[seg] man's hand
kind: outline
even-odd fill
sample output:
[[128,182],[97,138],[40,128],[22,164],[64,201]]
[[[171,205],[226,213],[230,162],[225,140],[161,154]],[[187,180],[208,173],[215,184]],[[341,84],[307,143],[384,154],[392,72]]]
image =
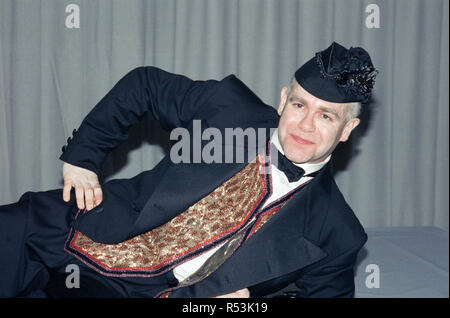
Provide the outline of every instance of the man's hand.
[[63,200],[67,202],[70,201],[70,196],[71,188],[74,187],[76,196],[77,205],[79,209],[86,209],[89,211],[99,204],[100,204],[103,199],[102,190],[98,180],[98,176],[93,172],[89,170],[66,163],[64,163],[62,169],[64,182],[63,195]]
[[216,298],[249,298],[250,296],[249,290],[246,288],[228,294],[215,297]]

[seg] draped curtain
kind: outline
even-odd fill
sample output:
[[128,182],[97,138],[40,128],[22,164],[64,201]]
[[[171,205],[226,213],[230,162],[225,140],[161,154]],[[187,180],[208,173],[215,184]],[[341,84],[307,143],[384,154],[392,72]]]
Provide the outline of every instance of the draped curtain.
[[[244,82],[267,104],[277,107],[281,88],[288,83],[295,70],[315,53],[326,48],[333,40],[347,47],[363,46],[371,54],[373,62],[379,71],[372,104],[362,110],[362,123],[347,143],[340,145],[333,156],[332,165],[340,189],[364,226],[435,226],[448,230],[449,193],[449,94],[449,41],[448,0],[212,0],[0,0],[0,205],[16,202],[23,193],[29,191],[44,191],[62,187],[60,148],[86,115],[123,75],[137,66],[152,65],[196,79],[220,79],[234,73]],[[128,140],[108,156],[100,176],[102,181],[118,178],[130,178],[144,170],[150,169],[170,150],[169,135],[155,122],[143,122],[131,128]],[[79,8],[79,27],[70,27],[75,18],[72,4]],[[370,21],[376,22],[375,11],[379,14],[378,27],[371,27]]]

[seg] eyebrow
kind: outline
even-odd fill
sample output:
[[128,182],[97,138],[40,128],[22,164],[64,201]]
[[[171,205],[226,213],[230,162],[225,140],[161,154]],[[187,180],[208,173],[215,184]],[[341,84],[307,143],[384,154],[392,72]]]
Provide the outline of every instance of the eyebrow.
[[296,101],[306,104],[306,102],[303,98],[294,96],[290,96],[289,99],[290,102],[294,102]]
[[[320,106],[319,109],[323,111],[331,114],[336,117],[336,118],[341,119],[341,118],[337,112],[333,109],[329,107],[324,106]],[[290,96],[289,98],[289,102],[299,102],[304,104],[308,104],[307,103],[303,98],[295,96]]]
[[322,106],[320,106],[320,109],[325,112],[329,113],[333,115],[337,118],[340,119],[340,117],[338,113],[333,109],[328,107]]

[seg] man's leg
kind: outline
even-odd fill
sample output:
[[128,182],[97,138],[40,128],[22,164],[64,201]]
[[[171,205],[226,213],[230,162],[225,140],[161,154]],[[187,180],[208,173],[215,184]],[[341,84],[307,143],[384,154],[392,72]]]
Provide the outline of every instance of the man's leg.
[[64,250],[64,243],[68,234],[70,223],[77,210],[74,198],[67,203],[62,200],[62,189],[43,192],[28,192],[23,195],[18,202],[0,207],[0,297],[34,297],[45,296],[42,290],[49,280],[49,269],[61,267],[72,259]]
[[[69,234],[71,223],[78,211],[76,204],[74,192],[72,192],[71,201],[66,203],[62,199],[62,189],[40,192],[28,192],[23,195],[18,202],[0,207],[0,297],[152,297],[172,286],[175,282],[170,272],[156,277],[147,278],[143,277],[115,277],[105,276],[90,268],[64,250],[64,246]],[[79,287],[66,284],[66,279],[70,279],[71,270],[74,266],[79,268]]]

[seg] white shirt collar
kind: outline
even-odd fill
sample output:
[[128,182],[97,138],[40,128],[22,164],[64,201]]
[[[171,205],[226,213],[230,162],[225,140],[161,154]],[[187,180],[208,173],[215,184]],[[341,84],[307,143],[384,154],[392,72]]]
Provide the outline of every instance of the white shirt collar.
[[[295,165],[301,168],[305,171],[305,175],[315,172],[321,169],[325,164],[329,162],[331,158],[331,153],[326,159],[319,163],[305,163],[301,164],[293,163]],[[273,144],[278,150],[278,151],[284,155],[284,152],[279,141],[278,134],[278,128],[276,128],[270,139]]]

